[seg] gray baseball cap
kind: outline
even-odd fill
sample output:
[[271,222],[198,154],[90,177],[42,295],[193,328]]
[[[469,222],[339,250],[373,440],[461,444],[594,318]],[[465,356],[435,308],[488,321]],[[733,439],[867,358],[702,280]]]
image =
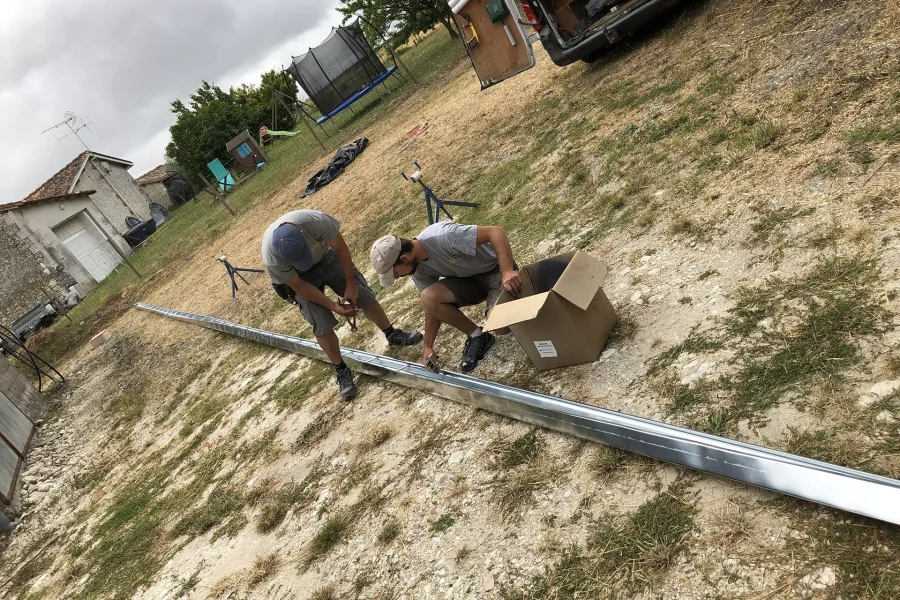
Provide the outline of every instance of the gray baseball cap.
[[295,226],[285,223],[275,229],[272,236],[272,242],[275,250],[283,259],[287,261],[299,272],[305,272],[309,270],[313,263],[313,258],[302,232]]
[[371,264],[378,275],[381,285],[385,287],[390,286],[394,281],[393,268],[396,261],[399,256],[401,247],[400,239],[392,234],[378,239],[373,245],[370,254]]

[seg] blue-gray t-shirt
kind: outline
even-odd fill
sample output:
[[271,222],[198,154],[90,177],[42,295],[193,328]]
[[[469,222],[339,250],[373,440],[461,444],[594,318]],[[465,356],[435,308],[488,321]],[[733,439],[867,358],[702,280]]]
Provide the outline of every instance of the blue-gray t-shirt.
[[420,292],[443,277],[468,277],[492,271],[498,267],[497,257],[490,243],[477,244],[477,226],[456,224],[451,222],[439,222],[424,229],[416,238],[428,252],[429,258],[419,263],[416,271],[412,276],[413,281]]

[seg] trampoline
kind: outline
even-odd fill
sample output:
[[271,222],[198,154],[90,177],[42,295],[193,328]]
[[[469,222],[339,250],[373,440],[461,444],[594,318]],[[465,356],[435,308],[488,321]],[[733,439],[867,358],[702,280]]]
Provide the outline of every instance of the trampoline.
[[370,92],[399,70],[396,66],[391,66],[384,74],[380,75],[374,80],[341,104],[329,113],[319,119],[315,122],[320,125],[332,118],[347,108],[361,98]]
[[322,115],[316,122],[320,125],[348,109],[352,112],[352,105],[394,75],[403,78],[392,51],[388,48],[394,62],[392,67],[386,68],[363,34],[359,19],[349,25],[333,28],[328,37],[319,45],[300,56],[292,57],[292,64],[285,70],[290,73]]

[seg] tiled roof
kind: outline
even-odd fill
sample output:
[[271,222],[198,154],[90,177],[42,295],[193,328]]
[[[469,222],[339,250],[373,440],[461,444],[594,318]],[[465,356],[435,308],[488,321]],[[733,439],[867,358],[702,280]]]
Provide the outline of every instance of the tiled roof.
[[78,176],[81,172],[89,153],[86,149],[68,164],[21,201],[15,204],[19,205],[43,200],[48,198],[62,196],[69,193],[76,181]]
[[12,209],[20,207],[26,204],[36,204],[49,201],[55,201],[64,200],[84,196],[89,196],[97,192],[95,190],[86,190],[82,191],[58,195],[48,196],[42,197],[38,199],[24,200],[18,202],[5,204],[0,204],[0,213],[5,213]]
[[161,182],[170,177],[177,174],[177,170],[172,166],[168,164],[162,164],[141,176],[136,179],[137,183],[142,186]]
[[89,155],[93,155],[97,159],[120,163],[128,167],[132,165],[129,161],[85,150],[69,163],[24,199],[14,204],[16,206],[53,199],[62,199],[70,194],[82,172]]

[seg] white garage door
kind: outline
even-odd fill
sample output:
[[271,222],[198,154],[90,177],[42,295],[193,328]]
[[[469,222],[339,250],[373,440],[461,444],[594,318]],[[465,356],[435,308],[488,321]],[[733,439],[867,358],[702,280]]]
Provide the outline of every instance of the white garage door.
[[106,278],[117,266],[121,259],[109,246],[105,240],[98,240],[86,229],[76,222],[71,222],[56,230],[57,235],[63,237],[63,243],[94,279],[99,282]]

